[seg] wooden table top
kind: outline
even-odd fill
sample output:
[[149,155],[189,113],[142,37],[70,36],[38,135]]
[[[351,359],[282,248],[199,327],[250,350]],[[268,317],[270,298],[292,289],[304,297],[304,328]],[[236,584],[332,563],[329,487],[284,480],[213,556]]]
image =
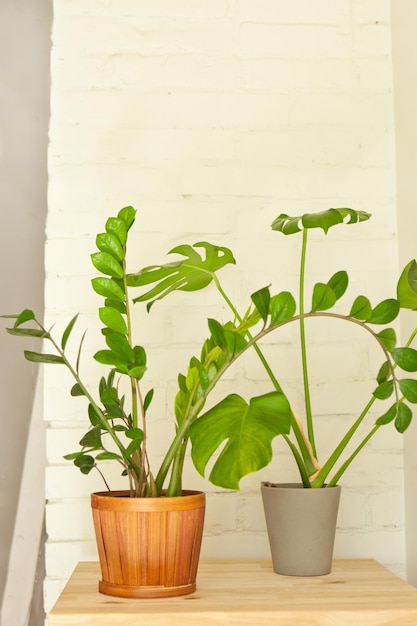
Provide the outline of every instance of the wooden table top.
[[98,563],[88,562],[79,563],[49,617],[49,626],[109,626],[262,626],[266,625],[293,626],[417,626],[417,589],[397,577],[372,559],[335,560],[330,575],[315,577],[289,577],[275,574],[269,561],[202,561],[199,568],[196,593],[185,596],[161,599],[125,599],[98,594],[97,587],[100,575]]

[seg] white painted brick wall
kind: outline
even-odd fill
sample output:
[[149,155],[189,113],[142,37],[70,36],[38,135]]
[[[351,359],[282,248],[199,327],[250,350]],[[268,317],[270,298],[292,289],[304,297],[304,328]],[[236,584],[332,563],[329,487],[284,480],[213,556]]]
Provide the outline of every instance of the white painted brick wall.
[[[311,244],[312,266],[325,280],[335,268],[352,270],[352,301],[364,280],[375,302],[388,295],[397,271],[394,146],[389,9],[388,0],[292,0],[151,0],[55,0],[52,59],[52,81],[49,167],[50,175],[46,257],[46,317],[60,328],[80,309],[79,332],[89,326],[86,347],[92,355],[100,339],[95,308],[99,301],[90,288],[91,269],[89,255],[94,249],[94,238],[108,216],[130,203],[140,210],[130,250],[132,268],[164,260],[165,253],[179,241],[193,243],[203,238],[232,247],[239,265],[224,271],[234,297],[244,305],[250,292],[279,278],[280,287],[292,289],[299,242],[269,231],[270,222],[281,212],[296,213],[346,205],[374,213],[371,223],[335,231]],[[60,368],[45,368],[45,418],[47,422],[47,497],[46,606],[49,610],[78,560],[96,558],[88,494],[103,487],[97,476],[83,477],[61,456],[74,448],[85,424],[82,400],[68,402],[67,379]],[[402,443],[400,437],[386,431],[372,443],[343,481],[343,492],[335,556],[372,556],[401,573],[404,568],[402,486]],[[151,317],[136,313],[145,326],[149,358],[149,380],[158,390],[149,430],[163,433],[161,441],[151,442],[154,458],[159,459],[171,427],[176,376],[205,335],[205,318],[225,311],[213,290],[194,296],[185,294],[155,307]],[[186,485],[208,491],[208,506],[203,557],[269,557],[259,491],[260,480],[296,479],[294,464],[282,442],[276,441],[273,465],[254,476],[246,477],[238,494],[227,494],[206,483],[189,464]],[[338,372],[332,370],[338,358],[331,343],[328,367],[323,359],[323,342],[339,342],[337,329],[329,329],[325,339],[318,337],[311,354],[319,361],[313,389],[323,450],[331,449],[334,426],[346,427],[373,386],[367,343],[348,336],[340,346],[344,351]],[[295,329],[286,329],[280,337],[272,337],[270,350],[282,349],[285,356],[284,381],[299,401],[298,365],[294,349]],[[266,381],[255,361],[247,360],[228,375],[237,390],[260,390]],[[85,361],[82,366],[92,385],[101,368]],[[315,393],[326,383],[326,400]],[[364,376],[364,383],[355,384],[356,375]],[[265,258],[274,259],[266,269]]]

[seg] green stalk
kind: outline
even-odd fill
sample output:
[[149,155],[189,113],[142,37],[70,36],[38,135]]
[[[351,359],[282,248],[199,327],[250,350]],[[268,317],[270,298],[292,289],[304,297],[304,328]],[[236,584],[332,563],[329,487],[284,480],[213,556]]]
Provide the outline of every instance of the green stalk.
[[300,320],[299,324],[303,381],[306,416],[307,432],[308,439],[310,443],[314,457],[317,457],[314,433],[309,384],[305,328],[304,311],[305,313],[304,304],[305,274],[307,239],[307,229],[303,229],[302,234],[301,261],[300,265],[299,294]]
[[[295,457],[300,473],[303,482],[306,474],[311,475],[316,471],[310,452],[307,448],[303,433],[292,413],[291,416],[291,426],[297,441],[303,459]],[[264,367],[276,391],[283,392],[282,388],[278,381],[258,344],[254,342],[253,347]],[[219,292],[231,310],[237,320],[242,323],[242,318],[222,287],[217,275],[213,274],[213,280]],[[295,448],[288,438],[285,438],[294,456],[294,452]],[[248,329],[245,333],[250,340],[254,338]]]
[[357,419],[339,443],[334,451],[320,470],[312,484],[312,487],[322,487],[330,471],[331,471],[362,422],[367,415],[369,411],[376,399],[375,397],[372,397],[367,404]]
[[[123,273],[123,279],[125,298],[126,315],[127,325],[127,338],[130,346],[133,347],[132,336],[132,329],[130,309],[128,294],[127,278],[126,271],[126,247],[124,247],[123,252],[124,252],[122,265]],[[137,390],[139,390],[139,385],[135,386],[137,382],[134,378],[130,376],[130,380],[132,403],[132,425],[134,428],[138,428],[138,405]],[[145,418],[143,410],[143,406],[141,402],[143,420]]]
[[188,437],[183,440],[179,449],[178,449],[173,461],[171,475],[169,484],[166,493],[167,496],[177,496],[181,495],[182,491],[182,479],[184,459],[185,459],[185,454],[188,442]]
[[329,482],[328,481],[327,487],[332,487],[336,485],[341,477],[348,468],[352,462],[363,448],[373,436],[381,426],[375,425],[365,438],[364,438],[351,455],[343,464]]
[[[77,372],[73,367],[63,351],[50,334],[36,318],[34,321],[45,334],[45,337],[50,341],[77,383],[86,397],[93,407],[95,412],[105,429],[109,433],[124,459],[125,448],[123,444],[109,424],[107,419],[79,377]],[[133,471],[139,475],[139,467],[132,461],[130,461]]]
[[310,488],[311,486],[309,479],[309,474],[307,473],[303,458],[300,453],[296,447],[291,441],[287,435],[283,435],[284,439],[290,448],[298,467],[298,468],[304,488]]

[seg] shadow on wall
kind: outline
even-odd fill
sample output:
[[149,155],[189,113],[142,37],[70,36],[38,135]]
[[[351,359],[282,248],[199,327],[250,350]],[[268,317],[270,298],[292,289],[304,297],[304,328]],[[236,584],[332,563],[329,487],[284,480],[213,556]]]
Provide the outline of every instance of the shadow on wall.
[[[0,7],[0,203],[2,222],[0,233],[0,255],[1,313],[11,313],[29,305],[43,311],[44,264],[43,260],[47,194],[47,137],[49,117],[49,61],[52,14],[52,0],[2,0]],[[0,596],[3,605],[21,479],[35,388],[36,374],[34,366],[23,359],[10,337],[3,332],[0,336],[0,352],[2,356],[2,370],[0,380],[0,390],[2,401],[2,436],[0,440],[0,527]],[[20,597],[7,600],[30,605],[31,600]],[[25,530],[20,529],[20,539],[26,541]],[[43,485],[36,484],[32,489],[43,489]],[[43,614],[37,622],[43,624]],[[38,463],[45,464],[42,456]],[[24,566],[20,569],[21,575],[25,570]]]

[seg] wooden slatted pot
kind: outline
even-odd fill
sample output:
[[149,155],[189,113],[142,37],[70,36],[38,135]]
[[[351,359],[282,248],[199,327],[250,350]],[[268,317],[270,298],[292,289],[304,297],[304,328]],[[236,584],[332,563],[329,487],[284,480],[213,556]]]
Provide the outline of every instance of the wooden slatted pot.
[[196,588],[196,580],[203,530],[205,507],[205,494],[197,491],[184,491],[181,497],[130,498],[127,491],[93,493],[91,497],[91,502],[102,577],[99,583],[99,592],[109,595],[130,598],[149,598],[179,596],[194,592]]

